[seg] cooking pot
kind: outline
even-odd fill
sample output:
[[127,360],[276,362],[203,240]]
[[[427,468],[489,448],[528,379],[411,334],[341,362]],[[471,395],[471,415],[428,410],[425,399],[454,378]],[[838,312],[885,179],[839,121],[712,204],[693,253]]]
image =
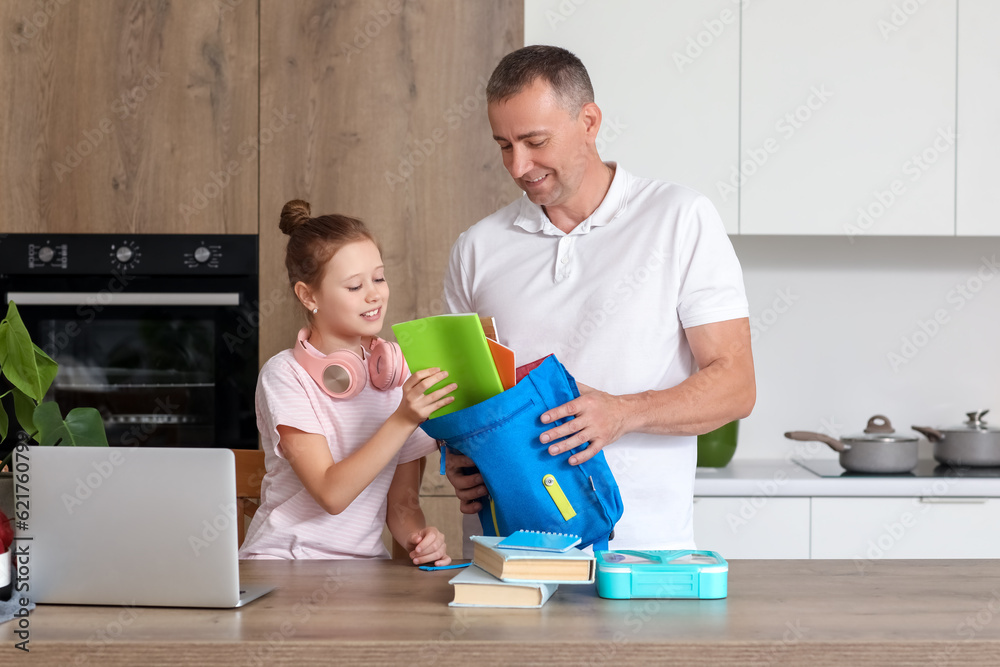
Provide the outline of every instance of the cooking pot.
[[922,433],[934,444],[934,458],[941,463],[956,466],[985,467],[1000,466],[1000,429],[988,426],[983,418],[990,410],[967,413],[968,421],[958,426],[937,429],[929,427],[913,426],[913,430]]
[[837,439],[821,433],[804,431],[785,432],[785,437],[799,441],[816,441],[823,442],[839,453],[839,463],[846,471],[864,473],[905,473],[916,467],[918,460],[918,437],[896,434],[888,418],[882,415],[875,415],[869,421],[863,433]]

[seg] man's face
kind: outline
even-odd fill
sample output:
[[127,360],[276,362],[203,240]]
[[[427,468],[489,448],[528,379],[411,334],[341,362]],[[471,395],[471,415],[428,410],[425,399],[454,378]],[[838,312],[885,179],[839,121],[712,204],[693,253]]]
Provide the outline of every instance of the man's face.
[[576,195],[583,180],[590,153],[590,145],[593,141],[588,134],[588,122],[583,112],[574,114],[563,106],[546,81],[537,79],[519,93],[503,101],[488,105],[488,115],[494,137],[501,149],[504,165],[516,183],[534,204],[548,207],[564,205]]

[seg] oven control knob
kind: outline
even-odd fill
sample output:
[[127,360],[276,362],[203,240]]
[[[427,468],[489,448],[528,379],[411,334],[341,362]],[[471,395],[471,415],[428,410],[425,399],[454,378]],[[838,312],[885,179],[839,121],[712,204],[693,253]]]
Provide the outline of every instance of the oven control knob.
[[49,246],[43,246],[38,252],[38,258],[41,262],[46,263],[51,262],[55,255],[55,251]]
[[208,248],[202,246],[197,248],[194,252],[194,256],[195,260],[199,263],[205,263],[211,258],[212,254]]
[[118,261],[124,264],[129,262],[133,257],[133,251],[130,247],[123,245],[118,248],[116,252],[116,257]]

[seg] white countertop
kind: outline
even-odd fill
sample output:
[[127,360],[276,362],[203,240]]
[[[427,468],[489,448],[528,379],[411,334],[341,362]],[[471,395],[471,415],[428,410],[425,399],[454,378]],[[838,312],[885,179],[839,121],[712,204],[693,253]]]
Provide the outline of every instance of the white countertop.
[[789,460],[761,460],[735,460],[723,468],[697,468],[694,490],[694,497],[771,496],[804,497],[1000,497],[1000,477],[927,477],[881,476],[821,477]]

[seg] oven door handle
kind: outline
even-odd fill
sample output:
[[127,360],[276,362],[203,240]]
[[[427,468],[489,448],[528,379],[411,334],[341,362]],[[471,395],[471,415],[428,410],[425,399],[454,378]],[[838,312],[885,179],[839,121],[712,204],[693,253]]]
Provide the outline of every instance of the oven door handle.
[[39,305],[62,306],[240,306],[240,292],[204,293],[121,293],[106,291],[100,292],[7,292],[6,301],[14,301],[18,306]]

